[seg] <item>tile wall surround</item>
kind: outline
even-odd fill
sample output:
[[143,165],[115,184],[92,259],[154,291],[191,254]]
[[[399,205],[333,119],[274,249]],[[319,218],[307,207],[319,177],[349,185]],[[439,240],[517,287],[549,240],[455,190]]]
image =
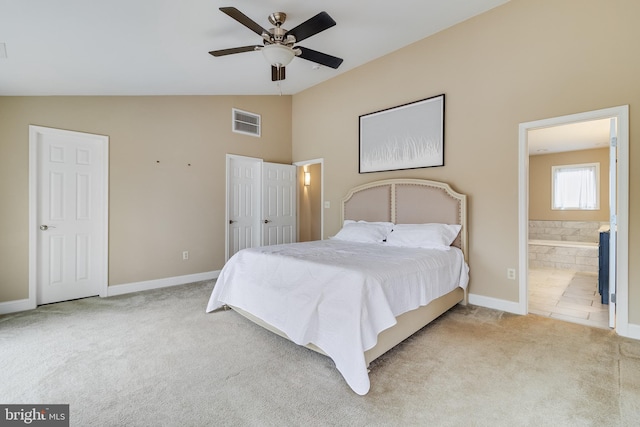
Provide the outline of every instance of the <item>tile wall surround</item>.
[[531,220],[528,227],[529,235],[529,240],[555,240],[579,242],[587,242],[598,243],[599,237],[599,231],[601,227],[609,225],[609,222],[591,221],[563,221]]

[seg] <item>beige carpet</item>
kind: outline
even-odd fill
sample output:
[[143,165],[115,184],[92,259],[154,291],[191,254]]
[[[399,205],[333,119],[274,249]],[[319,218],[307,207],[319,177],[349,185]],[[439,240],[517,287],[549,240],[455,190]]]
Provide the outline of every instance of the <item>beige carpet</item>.
[[372,364],[370,393],[361,397],[351,391],[328,358],[299,347],[256,326],[232,311],[204,314],[204,309],[214,283],[203,282],[171,288],[104,299],[92,298],[43,306],[34,311],[0,316],[0,403],[69,403],[72,426],[109,426],[306,425],[390,426],[395,425],[446,426],[636,426],[640,424],[640,342],[618,337],[612,332],[535,316],[516,316],[477,307],[457,307]]

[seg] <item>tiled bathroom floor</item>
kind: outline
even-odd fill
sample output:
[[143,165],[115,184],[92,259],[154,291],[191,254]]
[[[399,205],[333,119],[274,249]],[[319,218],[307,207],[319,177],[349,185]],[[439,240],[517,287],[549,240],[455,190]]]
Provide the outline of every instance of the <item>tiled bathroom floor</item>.
[[529,269],[529,297],[528,308],[530,313],[600,328],[608,328],[608,314],[609,306],[601,304],[601,298],[598,292],[598,280],[597,273],[581,272],[566,270],[542,269]]

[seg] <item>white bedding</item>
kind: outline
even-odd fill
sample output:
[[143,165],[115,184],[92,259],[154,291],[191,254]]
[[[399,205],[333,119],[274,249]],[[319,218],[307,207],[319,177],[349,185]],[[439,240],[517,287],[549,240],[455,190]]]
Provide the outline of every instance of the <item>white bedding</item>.
[[206,310],[210,312],[226,304],[245,310],[285,333],[291,340],[300,345],[313,343],[330,356],[350,387],[360,395],[367,394],[370,386],[364,352],[375,345],[378,334],[396,323],[395,317],[426,304],[458,287],[466,288],[468,281],[468,269],[461,251],[454,247],[447,250],[387,247],[383,244],[356,243],[336,240],[319,241],[245,249],[237,253],[226,263],[217,280]]

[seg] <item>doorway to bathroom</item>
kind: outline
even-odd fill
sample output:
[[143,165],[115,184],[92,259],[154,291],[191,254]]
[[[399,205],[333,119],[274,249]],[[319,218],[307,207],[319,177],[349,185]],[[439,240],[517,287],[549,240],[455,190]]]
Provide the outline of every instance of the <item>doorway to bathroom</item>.
[[[522,311],[597,327],[626,327],[627,301],[626,295],[628,266],[625,256],[620,260],[615,256],[619,251],[628,252],[628,200],[626,196],[628,185],[628,107],[618,107],[609,109],[520,124],[520,289],[521,303],[525,301]],[[569,187],[580,194],[565,194]],[[602,250],[604,245],[610,252],[603,257]],[[607,236],[607,241],[603,243],[602,236]],[[574,183],[566,187],[568,181]]]

